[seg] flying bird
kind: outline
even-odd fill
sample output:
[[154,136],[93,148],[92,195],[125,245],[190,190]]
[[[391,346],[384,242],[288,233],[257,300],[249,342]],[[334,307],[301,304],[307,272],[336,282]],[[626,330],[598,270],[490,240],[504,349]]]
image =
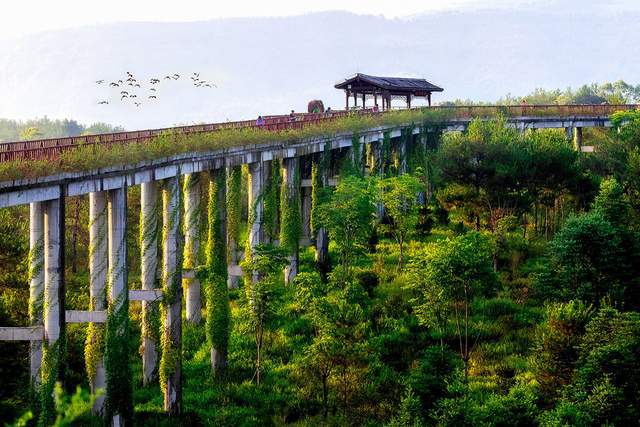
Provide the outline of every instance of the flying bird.
[[96,82],[97,84],[101,84],[104,83],[104,80],[97,80]]
[[157,99],[157,96],[153,95],[148,96],[149,99]]
[[168,79],[169,79],[169,80],[173,78],[169,75],[168,75],[163,78]]
[[137,102],[133,103],[137,106],[135,107],[140,107],[141,103],[139,102]]
[[102,101],[98,102],[98,104],[107,104],[110,102],[106,101]]
[[155,92],[156,92],[156,88],[153,88],[153,87],[148,90]]
[[114,82],[112,82],[108,85],[114,87],[119,87],[119,84]]
[[180,75],[176,73],[174,74],[173,75],[174,80],[177,80],[180,76]]
[[122,95],[126,95],[124,94],[128,95],[128,92],[126,91],[121,91],[120,94]]

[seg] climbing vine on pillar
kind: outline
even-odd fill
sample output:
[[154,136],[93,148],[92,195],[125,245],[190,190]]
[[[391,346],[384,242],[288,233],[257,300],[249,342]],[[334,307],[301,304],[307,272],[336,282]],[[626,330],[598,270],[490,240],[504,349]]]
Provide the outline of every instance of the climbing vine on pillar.
[[107,388],[105,406],[105,415],[108,420],[118,413],[124,421],[131,420],[133,414],[132,397],[131,369],[129,361],[129,344],[130,340],[129,319],[129,301],[125,291],[118,296],[116,300],[109,304],[106,324],[105,345],[104,355],[107,381]]
[[286,182],[291,179],[283,180],[281,187],[280,202],[281,200],[281,210],[280,245],[287,253],[292,254],[298,250],[299,241],[301,234],[300,194],[298,190],[300,185],[300,174],[296,163],[296,167],[293,167],[293,187]]
[[66,358],[66,335],[65,328],[61,328],[59,338],[53,345],[49,345],[44,341],[42,351],[41,376],[41,383],[39,392],[40,400],[40,415],[38,421],[38,426],[44,427],[53,425],[56,417],[55,404],[53,395],[56,382],[60,376],[60,374],[64,369],[64,365]]
[[390,167],[391,163],[392,156],[391,137],[389,131],[385,131],[383,134],[382,146],[380,152],[380,170],[383,176],[387,177],[391,175]]
[[278,218],[279,196],[279,192],[281,177],[279,171],[279,165],[277,160],[273,160],[271,164],[271,173],[266,183],[265,189],[263,193],[264,208],[263,209],[263,221],[266,240],[272,242],[277,238],[278,226],[277,222]]
[[[227,211],[227,232],[228,238],[237,244],[239,239],[239,228],[241,213],[241,198],[242,176],[242,170],[241,166],[236,166],[229,169],[229,174],[227,178],[226,209]],[[230,251],[227,255],[229,261],[232,261],[231,255]]]
[[206,331],[207,337],[212,353],[212,373],[215,373],[226,365],[226,359],[228,343],[230,332],[230,313],[227,280],[227,264],[225,227],[222,219],[224,208],[220,203],[224,199],[225,179],[224,169],[213,172],[209,186],[208,215],[208,237],[206,251],[207,264],[203,272],[207,288],[207,308]]
[[[181,296],[182,258],[183,251],[181,247],[180,226],[180,213],[182,209],[182,200],[180,196],[180,186],[178,178],[171,178],[178,182],[166,181],[163,191],[163,208],[168,210],[164,219],[162,239],[162,247],[164,251],[175,250],[175,260],[170,261],[170,265],[163,265],[163,273],[164,291],[161,305],[163,318],[163,332],[161,340],[162,355],[159,369],[160,385],[165,397],[165,408],[167,404],[167,395],[173,400],[169,388],[169,381],[172,375],[176,373],[181,364],[181,348],[174,343],[174,324],[168,324],[168,320],[176,313],[172,312],[174,304],[179,303]],[[166,243],[169,238],[175,238],[175,249]],[[171,400],[170,407],[177,402]],[[176,322],[180,322],[180,319],[172,318]],[[168,269],[174,267],[174,272]],[[177,335],[178,342],[181,335]],[[174,385],[179,388],[178,384]]]

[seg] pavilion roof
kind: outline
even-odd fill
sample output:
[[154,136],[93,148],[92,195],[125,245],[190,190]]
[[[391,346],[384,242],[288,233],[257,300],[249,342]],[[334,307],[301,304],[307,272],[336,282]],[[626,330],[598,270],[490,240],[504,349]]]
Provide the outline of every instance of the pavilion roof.
[[384,90],[393,91],[404,91],[409,92],[413,91],[432,92],[442,92],[444,89],[433,84],[424,79],[416,78],[392,77],[371,76],[366,74],[359,73],[354,76],[336,84],[334,88],[341,89],[347,89],[348,85],[352,85],[354,89],[359,86],[373,86]]

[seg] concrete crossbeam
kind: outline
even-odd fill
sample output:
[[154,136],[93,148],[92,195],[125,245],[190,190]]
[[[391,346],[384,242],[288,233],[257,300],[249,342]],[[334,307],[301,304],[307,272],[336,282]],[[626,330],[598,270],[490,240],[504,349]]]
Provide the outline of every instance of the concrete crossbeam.
[[141,290],[135,289],[137,290],[129,290],[129,300],[134,301],[153,302],[161,300],[163,295],[163,289],[139,289]]
[[96,311],[74,310],[66,310],[65,314],[66,318],[66,323],[106,323],[107,317],[107,311],[105,310]]
[[43,326],[32,326],[28,327],[0,327],[0,341],[32,341],[41,342],[43,338],[44,330]]

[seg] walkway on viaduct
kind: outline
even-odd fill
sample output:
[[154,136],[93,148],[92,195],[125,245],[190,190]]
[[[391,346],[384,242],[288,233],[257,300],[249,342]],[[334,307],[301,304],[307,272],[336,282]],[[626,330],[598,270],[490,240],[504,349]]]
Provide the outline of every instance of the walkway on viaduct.
[[[0,328],[0,340],[30,340],[31,377],[36,386],[50,374],[43,371],[43,350],[54,348],[69,323],[103,324],[131,301],[142,301],[143,320],[155,303],[163,299],[162,342],[154,342],[151,334],[143,334],[142,354],[144,383],[152,381],[160,344],[181,348],[182,310],[186,306],[186,321],[199,323],[201,315],[201,291],[196,274],[200,221],[207,218],[200,203],[202,190],[219,188],[210,194],[218,200],[220,228],[226,231],[225,186],[215,187],[215,182],[245,164],[249,173],[248,204],[253,210],[248,226],[248,245],[251,250],[267,239],[263,222],[263,200],[260,196],[274,173],[282,173],[282,185],[297,199],[303,224],[301,242],[315,241],[317,258],[325,256],[328,249],[326,232],[320,229],[317,236],[310,236],[309,220],[312,207],[310,185],[311,163],[317,164],[320,153],[329,153],[332,161],[328,169],[318,172],[325,185],[331,185],[340,159],[353,155],[354,133],[346,132],[338,135],[284,144],[279,142],[177,155],[157,160],[84,172],[63,173],[35,179],[0,182],[0,208],[30,204],[30,299],[31,325],[27,327]],[[564,128],[571,140],[580,147],[583,127],[610,127],[609,115],[615,111],[633,109],[637,106],[606,106],[452,107],[452,114],[439,125],[440,130],[464,130],[473,117],[490,117],[503,112],[509,125],[519,129]],[[90,238],[89,270],[90,307],[83,311],[65,310],[64,219],[66,198],[88,195],[90,208],[89,234]],[[0,161],[54,158],[61,152],[85,144],[143,143],[166,129],[0,144]],[[425,144],[429,128],[398,126],[380,126],[358,132],[356,141],[363,146],[371,144],[370,158],[362,158],[362,165],[369,165],[369,174],[377,174],[383,140],[390,141],[399,153],[406,152],[406,144]],[[140,289],[129,289],[127,258],[127,188],[140,185],[141,189],[141,266]],[[163,387],[165,410],[173,414],[180,410],[181,382],[180,359],[176,358]],[[299,115],[294,123],[284,116],[267,117],[265,131],[311,125],[350,113],[337,111],[332,118],[321,115]],[[238,266],[237,243],[224,232],[231,256],[224,255],[232,287],[242,274]],[[218,129],[255,126],[253,121],[183,127],[173,130],[186,133],[214,132]],[[110,367],[101,357],[90,380],[93,389],[104,388]],[[297,253],[291,253],[284,280],[291,281],[297,272]],[[160,264],[162,288],[156,288],[156,272]],[[158,241],[157,227],[162,227],[162,242]],[[96,410],[101,411],[103,401],[97,401]]]

